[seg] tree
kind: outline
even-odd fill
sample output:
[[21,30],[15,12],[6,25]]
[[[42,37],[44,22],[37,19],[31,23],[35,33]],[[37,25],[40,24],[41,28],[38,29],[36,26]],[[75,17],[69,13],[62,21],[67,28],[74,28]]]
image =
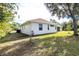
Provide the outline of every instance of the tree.
[[14,29],[12,30],[16,30],[20,28],[20,24],[15,22],[12,22],[11,25],[11,27]]
[[62,24],[62,30],[66,30],[65,29],[67,25],[66,21],[65,23],[64,21]]
[[16,13],[16,9],[18,9],[17,4],[13,3],[0,3],[0,22],[6,21],[7,22],[13,20],[13,18],[14,18]]
[[72,21],[71,20],[67,22],[63,22],[62,25],[62,30],[69,31],[73,30]]
[[10,22],[13,20],[16,15],[16,12],[18,8],[18,5],[14,3],[0,3],[0,38],[3,37],[12,30]]
[[69,22],[67,22],[66,30],[69,31],[73,30],[72,23],[70,20]]
[[74,35],[78,35],[77,29],[77,25],[76,21],[77,21],[76,17],[79,16],[79,4],[75,3],[45,3],[45,5],[51,13],[52,15],[56,15],[60,18],[63,17],[61,18],[67,17],[72,19],[73,21],[73,25]]

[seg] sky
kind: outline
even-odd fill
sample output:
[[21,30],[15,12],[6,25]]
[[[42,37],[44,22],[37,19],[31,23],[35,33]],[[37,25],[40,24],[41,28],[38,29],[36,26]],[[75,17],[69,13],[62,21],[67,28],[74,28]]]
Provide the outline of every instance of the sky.
[[60,20],[55,16],[51,16],[51,15],[48,10],[45,6],[44,3],[39,2],[41,3],[39,3],[31,2],[27,0],[26,1],[26,3],[20,3],[18,13],[20,16],[19,20],[16,16],[15,21],[16,22],[17,22],[21,24],[29,20],[40,18],[42,18],[49,21],[50,19],[54,20],[53,19],[57,21],[58,22],[62,23],[64,21],[68,21],[68,19],[67,18],[63,19],[60,19]]
[[79,3],[78,0],[0,0],[0,3],[20,3],[19,7],[20,5],[18,12],[18,13],[20,16],[19,20],[16,16],[15,21],[16,22],[21,23],[21,24],[27,21],[32,19],[41,18],[45,19],[49,21],[51,18],[59,22],[60,23],[65,22],[63,21],[67,21],[70,20],[66,18],[64,19],[60,19],[60,20],[55,16],[51,16],[51,15],[44,5],[44,3],[52,3],[50,2],[55,3]]
[[50,19],[51,15],[49,12],[49,11],[46,10],[46,8],[43,3],[21,3],[19,9],[18,14],[20,15],[20,19],[16,19],[16,22],[22,23],[28,20],[39,18],[48,19],[46,20]]

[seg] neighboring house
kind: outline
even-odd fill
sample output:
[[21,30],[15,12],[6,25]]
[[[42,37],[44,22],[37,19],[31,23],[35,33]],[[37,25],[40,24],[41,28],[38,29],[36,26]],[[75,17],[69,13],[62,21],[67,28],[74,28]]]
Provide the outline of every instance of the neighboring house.
[[54,20],[50,19],[51,23],[55,25],[57,29],[57,31],[62,31],[62,25]]
[[[27,35],[39,35],[40,34],[54,33],[54,32],[57,32],[58,30],[57,28],[59,27],[60,28],[60,26],[58,26],[57,24],[51,22],[43,19],[39,18],[38,19],[33,19],[33,20],[28,21],[22,24],[20,30],[21,30],[21,33],[27,34]],[[60,30],[60,29],[59,30]]]

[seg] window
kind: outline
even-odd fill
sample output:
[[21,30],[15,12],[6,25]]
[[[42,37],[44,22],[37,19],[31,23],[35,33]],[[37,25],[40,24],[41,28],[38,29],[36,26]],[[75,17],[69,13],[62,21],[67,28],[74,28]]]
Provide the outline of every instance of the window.
[[49,23],[48,25],[48,31],[49,29]]
[[42,30],[43,29],[43,25],[41,24],[39,24],[39,30]]
[[49,25],[52,27],[54,27],[54,25]]

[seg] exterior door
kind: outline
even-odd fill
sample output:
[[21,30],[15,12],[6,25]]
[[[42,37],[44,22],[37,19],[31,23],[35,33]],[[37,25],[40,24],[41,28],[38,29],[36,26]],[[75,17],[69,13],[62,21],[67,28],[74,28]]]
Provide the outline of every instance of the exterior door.
[[60,27],[57,27],[57,31],[60,31]]

